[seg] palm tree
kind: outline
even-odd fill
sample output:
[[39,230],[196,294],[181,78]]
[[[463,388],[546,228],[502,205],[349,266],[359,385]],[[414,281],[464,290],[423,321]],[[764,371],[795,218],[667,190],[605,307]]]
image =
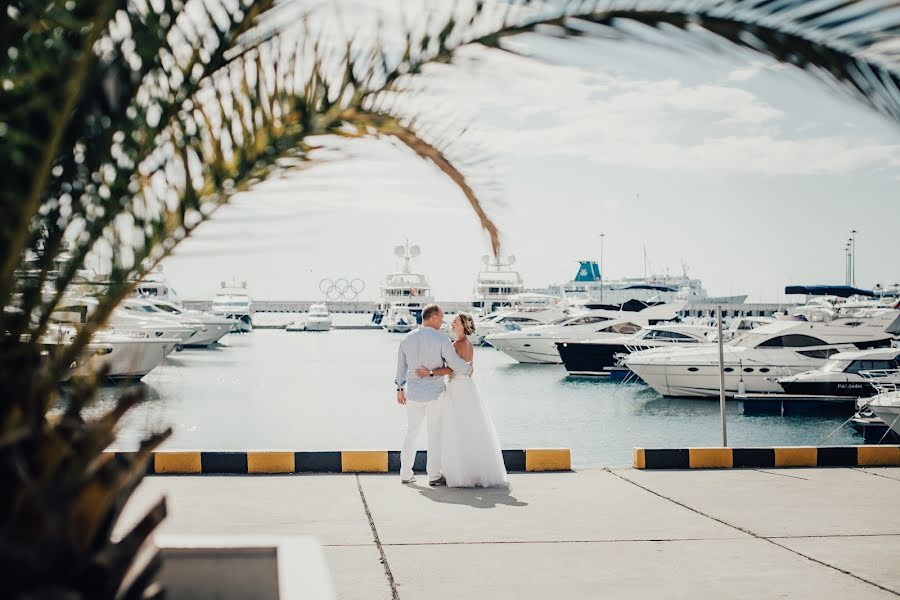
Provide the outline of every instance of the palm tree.
[[[112,530],[127,499],[139,483],[151,453],[170,433],[151,434],[134,454],[106,455],[121,416],[141,398],[137,393],[125,393],[114,410],[98,418],[86,419],[82,409],[94,399],[102,373],[82,369],[67,380],[73,366],[83,362],[91,337],[138,281],[232,196],[281,171],[311,162],[311,138],[318,135],[391,136],[434,164],[457,184],[497,249],[500,235],[463,172],[448,157],[445,140],[421,132],[403,99],[415,90],[409,83],[430,63],[451,61],[456,50],[470,43],[502,48],[506,37],[550,25],[566,36],[583,35],[590,24],[621,32],[626,22],[698,35],[697,30],[806,69],[846,89],[893,120],[900,121],[900,50],[896,43],[900,13],[878,1],[725,0],[697,2],[564,2],[461,3],[408,29],[401,46],[350,39],[340,46],[313,32],[306,17],[286,19],[293,7],[268,0],[227,2],[164,0],[12,0],[0,18],[0,160],[7,175],[0,191],[0,307],[0,418],[0,576],[5,595],[138,598],[155,596],[158,555],[135,566],[137,551],[165,515],[164,501],[152,509],[123,539],[113,541]],[[98,307],[65,344],[52,341],[54,308],[79,283],[79,275],[90,257],[108,263]]]

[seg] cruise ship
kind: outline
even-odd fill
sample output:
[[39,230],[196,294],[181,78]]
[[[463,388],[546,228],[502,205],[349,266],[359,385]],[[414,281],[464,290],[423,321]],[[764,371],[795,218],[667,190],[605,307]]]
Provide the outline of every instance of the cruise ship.
[[484,315],[488,315],[502,308],[511,306],[511,297],[521,294],[526,290],[520,273],[512,268],[516,261],[515,256],[511,255],[504,259],[486,255],[481,258],[485,268],[478,273],[475,284],[474,292],[473,307]]
[[618,305],[633,299],[645,301],[676,302],[697,302],[727,304],[743,304],[748,295],[710,297],[700,279],[689,277],[685,269],[681,275],[652,275],[640,277],[627,277],[615,280],[605,280],[596,261],[582,260],[574,279],[555,290],[569,301],[578,304],[594,303],[612,305]]

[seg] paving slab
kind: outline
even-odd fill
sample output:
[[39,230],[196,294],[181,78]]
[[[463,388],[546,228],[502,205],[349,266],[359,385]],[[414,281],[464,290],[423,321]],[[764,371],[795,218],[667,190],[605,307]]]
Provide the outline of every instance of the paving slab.
[[759,539],[651,542],[533,543],[404,546],[385,546],[401,600],[455,600],[459,598],[489,598],[495,600],[627,598],[631,600],[720,599],[746,599],[775,598],[797,600],[862,600],[896,598],[892,594],[811,561]]
[[784,469],[768,471],[744,470],[645,471],[623,470],[616,473],[649,489],[716,518],[766,537],[789,536],[900,534],[900,511],[895,510],[900,496],[900,482],[891,478],[879,477],[854,469]]
[[373,535],[363,508],[355,478],[341,475],[303,476],[205,476],[161,476],[145,478],[127,506],[118,529],[123,530],[142,516],[148,507],[161,496],[166,495],[169,515],[159,528],[158,533],[201,534],[250,534],[313,535],[324,545],[373,544]]
[[886,467],[869,467],[867,468],[856,469],[869,474],[894,479],[900,481],[900,468]]
[[427,484],[403,486],[395,476],[360,476],[360,481],[382,543],[389,544],[540,541],[565,541],[740,538],[747,535],[646,492],[602,469],[575,473],[514,474],[510,476],[511,489],[467,489],[429,488]]
[[392,596],[378,549],[375,545],[365,546],[325,546],[324,550],[334,585],[337,600],[390,600]]
[[[900,594],[900,536],[867,536],[812,538],[775,538],[775,541],[804,555],[856,575]],[[872,515],[860,515],[860,518],[872,518]]]

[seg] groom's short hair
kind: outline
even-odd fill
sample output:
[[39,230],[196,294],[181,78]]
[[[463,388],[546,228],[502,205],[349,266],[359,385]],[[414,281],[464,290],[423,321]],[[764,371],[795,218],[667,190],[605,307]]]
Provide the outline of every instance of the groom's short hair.
[[422,313],[422,317],[423,321],[427,320],[437,314],[441,311],[441,307],[437,304],[427,304],[423,309]]

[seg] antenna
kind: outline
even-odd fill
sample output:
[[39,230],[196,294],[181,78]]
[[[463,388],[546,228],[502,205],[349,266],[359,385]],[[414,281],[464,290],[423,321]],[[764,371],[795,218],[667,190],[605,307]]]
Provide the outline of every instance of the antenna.
[[414,258],[419,256],[421,254],[421,250],[419,246],[418,245],[414,245],[409,248],[409,254],[410,258]]
[[405,247],[401,245],[399,245],[394,248],[394,253],[398,258],[402,258],[404,256],[405,252]]
[[643,244],[643,254],[644,276],[645,281],[647,277],[647,259],[646,244]]
[[488,255],[483,255],[481,258],[481,262],[486,266],[488,266],[490,262],[490,256]]
[[516,256],[514,255],[509,255],[509,257],[507,259],[508,265],[511,266],[515,264],[516,262]]

